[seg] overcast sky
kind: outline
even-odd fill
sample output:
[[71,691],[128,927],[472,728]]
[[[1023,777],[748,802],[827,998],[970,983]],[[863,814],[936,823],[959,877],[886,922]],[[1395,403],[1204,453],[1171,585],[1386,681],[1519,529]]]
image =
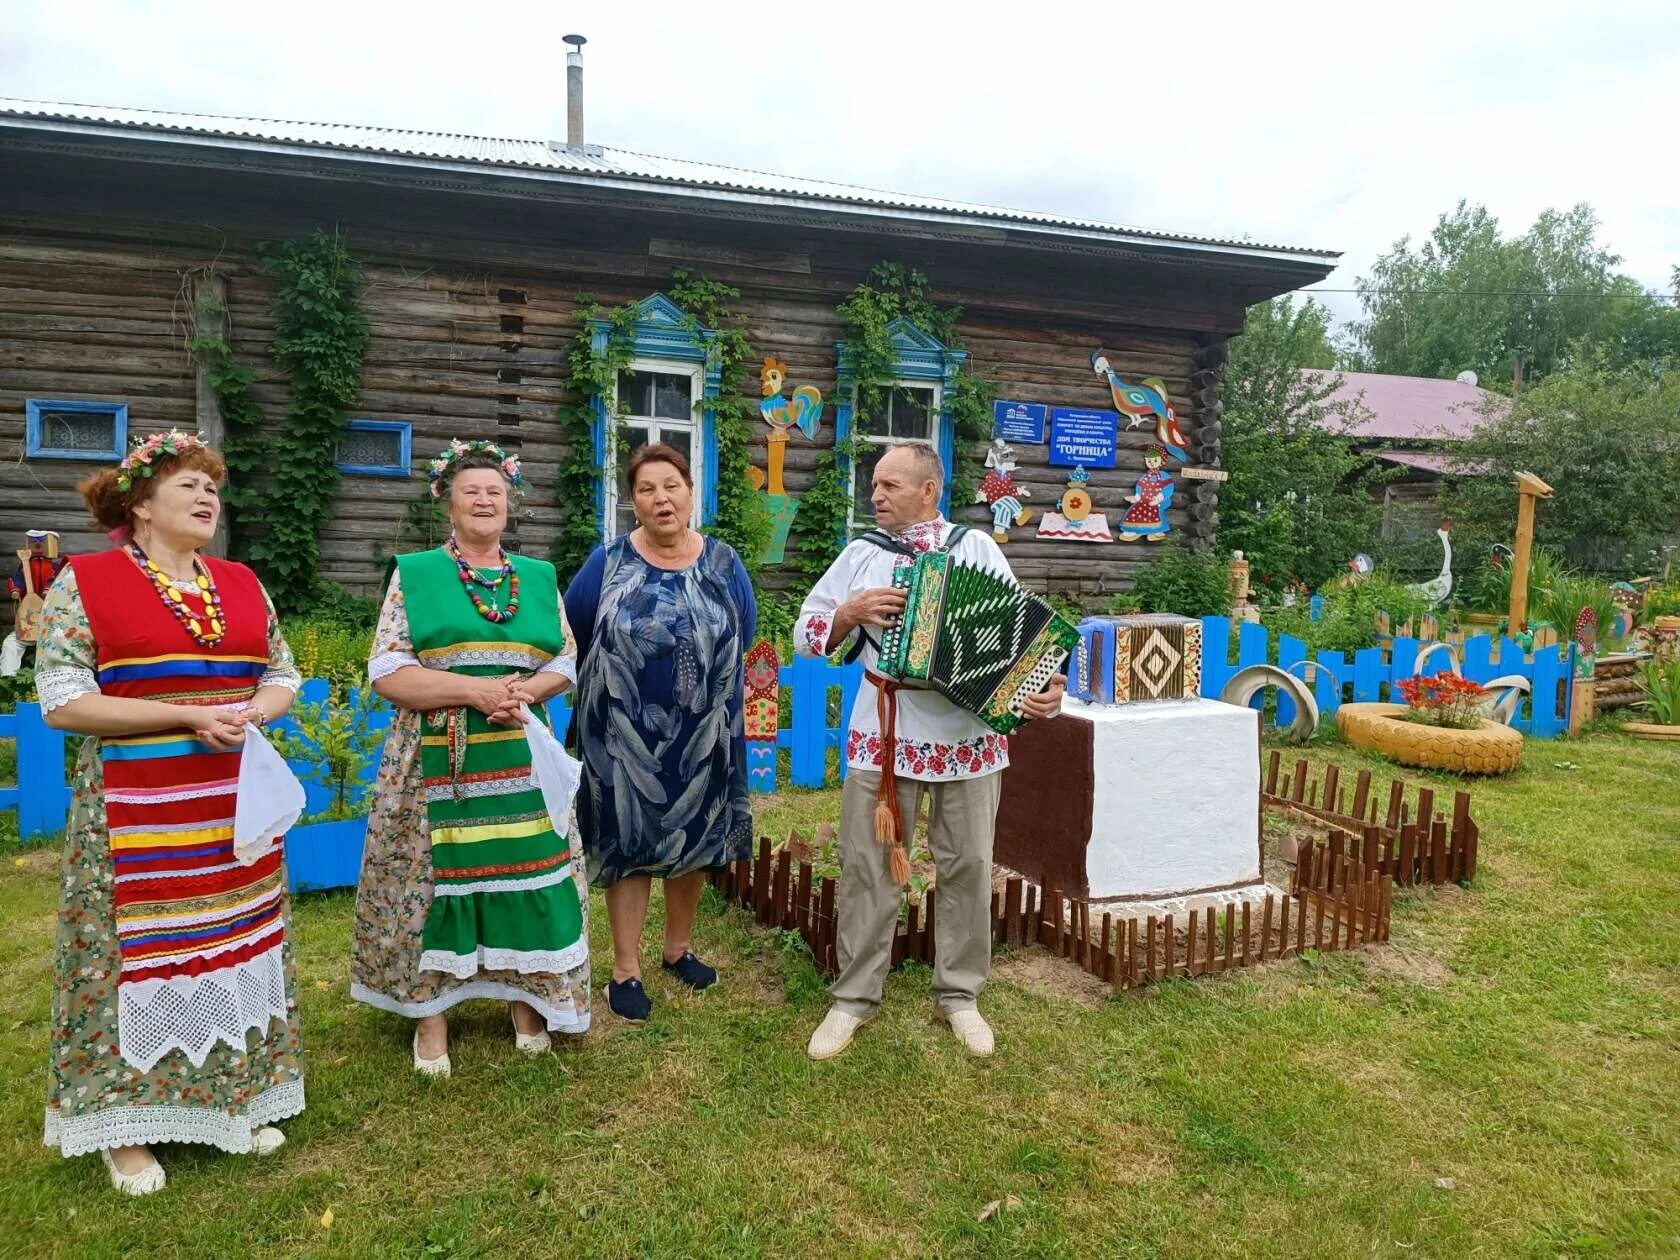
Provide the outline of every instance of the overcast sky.
[[[1537,0],[1129,5],[1042,1],[1025,7],[914,3],[760,4],[756,0],[584,5],[490,2],[188,4],[173,0],[12,0],[0,7],[0,94],[37,99],[538,138],[565,137],[564,33],[584,33],[588,140],[642,151],[1177,231],[1343,250],[1343,265],[1322,287],[1343,290],[1401,235],[1422,236],[1460,197],[1487,204],[1508,232],[1524,229],[1542,208],[1590,201],[1602,218],[1601,240],[1624,257],[1624,269],[1649,287],[1667,290],[1680,255],[1680,169],[1673,130],[1680,115],[1680,3],[1668,0],[1566,4]],[[1325,294],[1340,318],[1358,313],[1352,295]]]

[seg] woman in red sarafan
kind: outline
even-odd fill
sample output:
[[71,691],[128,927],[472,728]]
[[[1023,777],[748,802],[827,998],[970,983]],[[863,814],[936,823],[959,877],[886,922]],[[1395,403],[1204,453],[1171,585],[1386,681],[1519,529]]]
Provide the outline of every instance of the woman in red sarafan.
[[93,516],[118,544],[113,550],[73,558],[44,603],[36,682],[47,724],[84,735],[64,847],[45,1142],[68,1156],[99,1151],[118,1190],[141,1195],[163,1188],[165,1173],[149,1148],[160,1142],[202,1142],[236,1153],[269,1153],[285,1140],[274,1124],[304,1109],[295,969],[288,940],[289,911],[279,838],[252,852],[234,852],[233,823],[240,759],[247,728],[277,718],[289,708],[300,681],[265,591],[247,567],[198,554],[217,529],[224,462],[195,436],[173,432],[145,438],[122,463],[79,486]]

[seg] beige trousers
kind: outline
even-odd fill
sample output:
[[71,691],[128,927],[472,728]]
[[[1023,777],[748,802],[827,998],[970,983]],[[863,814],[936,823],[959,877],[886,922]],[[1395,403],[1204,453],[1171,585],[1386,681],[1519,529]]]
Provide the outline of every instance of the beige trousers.
[[[991,873],[995,821],[1003,776],[998,771],[978,778],[930,783],[901,777],[895,780],[905,828],[913,828],[923,791],[929,795],[929,843],[936,867],[937,900],[933,989],[936,1006],[946,1014],[973,1009],[988,976],[991,956]],[[888,848],[875,839],[874,818],[880,773],[849,769],[843,786],[840,833],[841,874],[837,899],[839,976],[831,988],[836,1008],[862,1020],[874,1016],[891,963],[892,944],[904,891],[890,876]]]

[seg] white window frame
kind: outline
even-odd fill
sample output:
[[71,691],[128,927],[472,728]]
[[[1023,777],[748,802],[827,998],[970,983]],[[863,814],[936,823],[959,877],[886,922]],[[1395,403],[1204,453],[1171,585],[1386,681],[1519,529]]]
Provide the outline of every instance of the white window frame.
[[620,369],[626,372],[644,372],[686,377],[691,381],[691,415],[686,421],[660,417],[633,417],[619,413],[619,378],[615,373],[608,414],[610,419],[603,477],[605,490],[603,530],[603,541],[609,541],[617,536],[617,515],[619,496],[617,487],[618,427],[634,420],[637,427],[649,430],[649,444],[663,440],[664,430],[680,431],[689,434],[689,461],[694,484],[690,527],[701,529],[705,486],[704,431],[700,409],[705,401],[705,368],[703,363],[637,357]]
[[[940,445],[940,429],[943,413],[943,384],[939,380],[896,378],[884,384],[890,406],[891,391],[901,388],[931,391],[931,401],[928,411],[929,432],[925,439],[919,439],[870,434],[861,432],[861,412],[857,388],[853,388],[852,411],[852,429],[861,440],[873,446],[890,447],[919,444],[926,445],[938,453]],[[856,484],[860,460],[851,460],[848,472],[848,507],[847,528],[849,537],[858,534]]]

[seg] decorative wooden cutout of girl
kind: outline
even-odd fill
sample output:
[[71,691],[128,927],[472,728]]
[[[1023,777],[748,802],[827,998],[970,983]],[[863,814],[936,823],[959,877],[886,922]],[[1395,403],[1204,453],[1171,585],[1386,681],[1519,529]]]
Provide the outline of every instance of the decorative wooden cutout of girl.
[[1144,454],[1145,471],[1135,483],[1134,494],[1126,497],[1130,505],[1122,521],[1119,536],[1122,541],[1134,541],[1143,538],[1159,541],[1170,529],[1166,516],[1175,488],[1172,478],[1161,470],[1163,456],[1160,449],[1151,446]]

